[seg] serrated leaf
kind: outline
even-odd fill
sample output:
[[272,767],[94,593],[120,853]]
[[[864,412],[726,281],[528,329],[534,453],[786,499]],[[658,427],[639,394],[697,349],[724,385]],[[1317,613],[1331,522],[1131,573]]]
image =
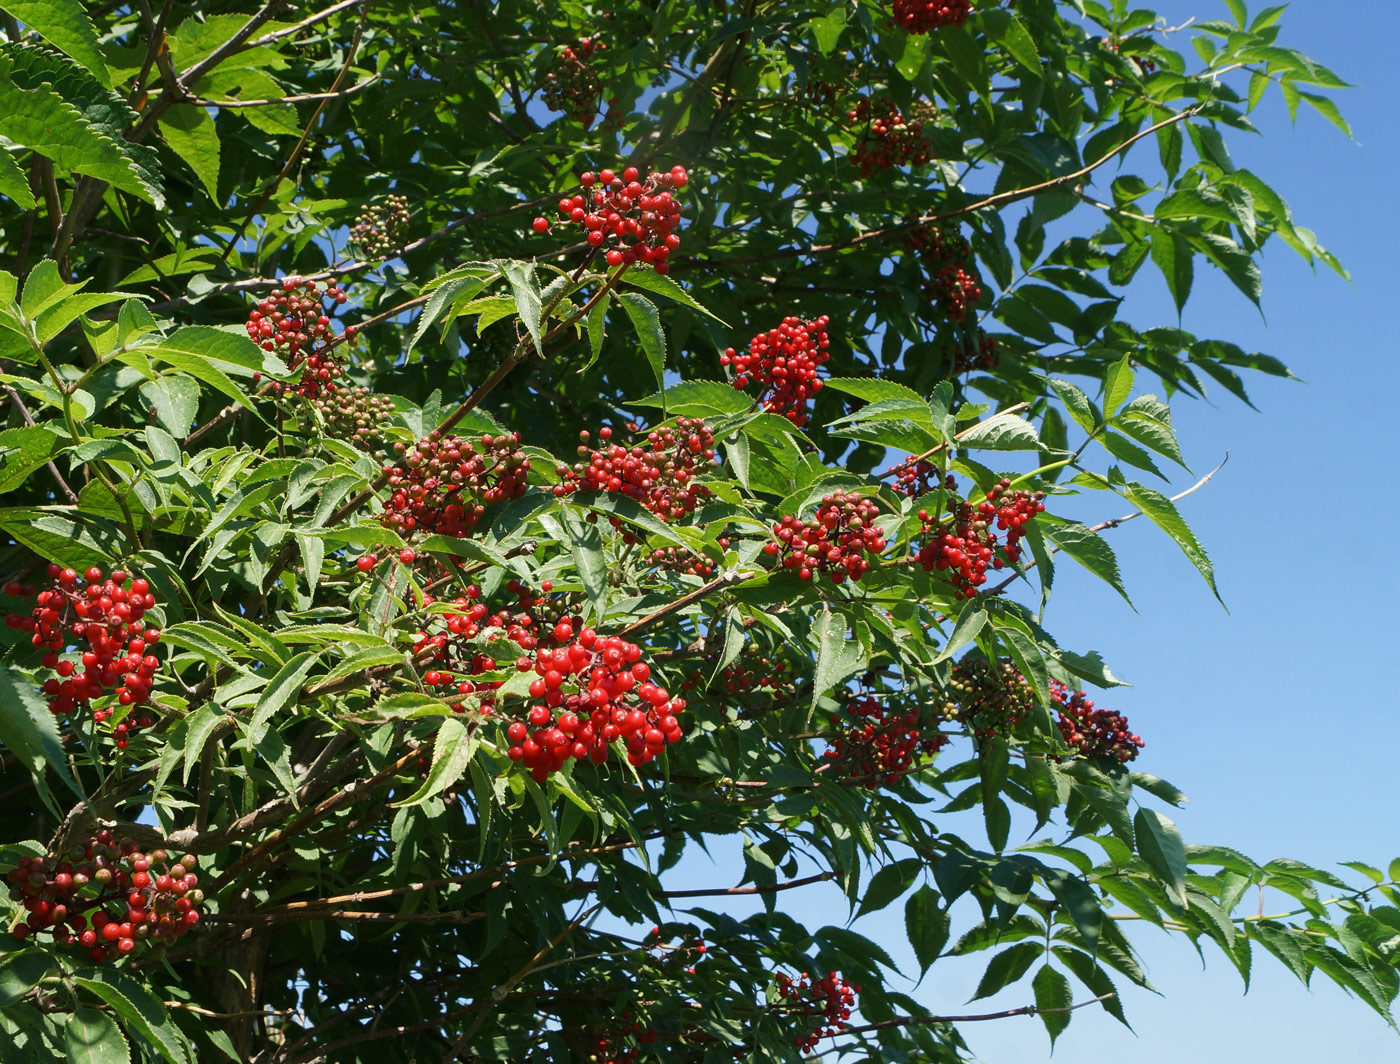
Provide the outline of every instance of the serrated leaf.
[[812,635],[816,643],[817,659],[812,687],[811,707],[815,709],[822,695],[842,680],[865,666],[866,658],[858,642],[847,637],[847,621],[843,615],[834,612],[825,604],[823,610],[812,625]]
[[0,666],[0,741],[33,775],[42,776],[45,763],[51,767],[68,788],[80,797],[85,797],[67,763],[55,718],[33,684],[7,666]]
[[130,1049],[117,1024],[105,1013],[94,1008],[80,1007],[74,1011],[64,1026],[64,1042],[68,1064],[130,1064]]
[[926,972],[938,957],[948,941],[950,924],[947,912],[939,904],[939,896],[929,885],[923,885],[910,896],[905,905],[905,923],[906,933],[922,973]]
[[143,985],[121,971],[90,971],[74,975],[73,981],[110,1006],[120,1020],[147,1045],[153,1048],[170,1064],[187,1064],[188,1059],[181,1036],[171,1023],[163,1005]]
[[645,355],[654,375],[659,389],[665,389],[665,367],[666,355],[665,336],[660,321],[659,311],[649,299],[631,292],[618,292],[617,297],[636,330]]
[[1191,291],[1193,280],[1193,250],[1184,237],[1161,228],[1154,228],[1151,233],[1150,250],[1152,259],[1162,274],[1175,303],[1178,313],[1182,311]]
[[1106,370],[1104,389],[1104,414],[1110,418],[1130,396],[1134,382],[1135,374],[1132,364],[1131,355],[1124,355],[1121,360],[1110,365]]
[[711,318],[728,329],[728,324],[697,301],[677,283],[669,277],[658,274],[648,269],[633,269],[625,275],[625,283],[674,300]]
[[542,296],[533,264],[516,260],[498,260],[493,263],[506,279],[512,291],[517,311],[534,343],[537,355],[543,356],[541,329],[542,306]]
[[1188,904],[1185,887],[1185,877],[1187,869],[1187,854],[1180,831],[1172,821],[1155,810],[1140,807],[1134,818],[1134,831],[1138,852],[1165,888],[1173,901],[1179,908],[1186,908]]
[[29,210],[35,208],[36,202],[24,173],[11,156],[8,150],[0,149],[0,193],[8,197],[22,210]]
[[1039,448],[1040,444],[1035,428],[1030,422],[1017,415],[999,414],[978,423],[958,436],[957,443],[958,448],[990,450],[1034,450]]
[[1120,493],[1173,540],[1201,574],[1216,597],[1223,604],[1215,583],[1213,567],[1203,548],[1170,499],[1160,493],[1132,481],[1120,488]]
[[1103,417],[1084,392],[1075,385],[1067,381],[1051,378],[1049,383],[1077,425],[1088,433],[1094,433],[1103,423]]
[[37,35],[79,63],[108,90],[113,87],[112,79],[100,50],[97,32],[79,0],[6,0],[0,6]]
[[463,776],[474,755],[476,746],[476,729],[453,715],[444,718],[435,736],[433,746],[433,759],[426,779],[413,795],[401,802],[394,804],[394,808],[410,807],[420,805],[454,784]]
[[1056,969],[1047,964],[1039,970],[1032,983],[1036,1007],[1053,1045],[1058,1036],[1066,1029],[1071,1020],[1072,994],[1068,979]]
[[296,655],[287,660],[269,680],[259,699],[254,714],[247,726],[247,732],[255,745],[259,742],[266,726],[273,716],[285,708],[299,696],[303,682],[320,657],[320,652],[307,651]]
[[663,408],[671,415],[704,417],[720,415],[745,413],[753,404],[753,399],[729,385],[713,381],[696,380],[681,382],[630,404],[634,406]]
[[913,885],[923,867],[923,862],[916,858],[908,858],[881,867],[872,877],[864,889],[856,915],[857,918],[867,913],[882,910],[902,895]]
[[213,119],[204,107],[191,104],[175,104],[159,118],[159,126],[166,143],[174,153],[190,167],[216,205],[221,205],[218,192],[218,182],[220,166],[220,144]]
[[995,955],[989,963],[970,1001],[974,1001],[991,995],[1019,980],[1042,955],[1045,949],[1040,943],[1025,942],[1013,946]]
[[25,995],[43,980],[55,973],[57,966],[55,960],[40,950],[26,949],[0,960],[0,1008],[8,1007]]

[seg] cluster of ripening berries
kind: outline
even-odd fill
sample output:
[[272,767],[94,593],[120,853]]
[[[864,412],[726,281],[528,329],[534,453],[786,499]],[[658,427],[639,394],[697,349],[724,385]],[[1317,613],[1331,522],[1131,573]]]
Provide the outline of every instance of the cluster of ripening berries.
[[526,492],[530,461],[521,450],[519,433],[497,436],[483,435],[474,442],[451,434],[445,436],[436,430],[412,445],[395,442],[396,461],[384,464],[381,471],[391,491],[380,518],[382,524],[409,538],[436,533],[459,539],[470,535],[490,504],[519,497]]
[[163,849],[146,854],[129,838],[117,843],[112,833],[106,829],[60,856],[24,857],[6,874],[11,901],[21,901],[29,916],[11,930],[15,939],[22,941],[46,932],[60,949],[84,948],[89,961],[96,963],[140,953],[147,948],[171,945],[199,922],[203,892],[197,889],[196,857],[186,855],[174,863]]
[[381,427],[396,411],[394,404],[388,397],[375,394],[367,387],[355,386],[317,395],[311,402],[323,420],[331,435],[350,444],[360,450],[374,454],[379,454],[378,441]]
[[[287,277],[271,295],[259,301],[249,315],[246,324],[247,334],[266,351],[286,354],[289,369],[303,371],[297,382],[291,385],[274,382],[272,391],[279,396],[286,390],[313,400],[324,392],[334,392],[344,367],[327,349],[338,339],[332,327],[331,310],[347,301],[347,295],[337,284],[329,284],[323,291],[316,280]],[[349,325],[342,334],[348,339],[355,335],[355,328]]]
[[525,721],[516,720],[507,727],[508,758],[523,764],[540,783],[573,759],[604,763],[612,743],[622,742],[629,763],[638,767],[652,761],[666,746],[684,737],[678,718],[686,703],[652,682],[650,665],[641,661],[641,647],[615,636],[606,637],[587,627],[576,633],[569,622],[561,622],[553,631],[555,646],[538,648],[532,659],[523,657],[516,662],[521,673],[532,670],[538,675],[529,688],[530,697],[538,701],[530,707]]
[[[981,298],[982,290],[976,273],[971,246],[955,222],[941,224],[919,225],[909,231],[905,242],[907,250],[918,258],[923,276],[922,289],[924,295],[950,322],[961,323]],[[906,223],[917,222],[913,216],[906,216]]]
[[[146,627],[142,620],[157,602],[148,582],[116,569],[107,578],[99,567],[89,568],[84,574],[51,563],[47,571],[54,585],[37,593],[31,614],[7,614],[6,625],[31,635],[32,646],[43,650],[42,665],[56,673],[41,684],[51,712],[57,717],[69,717],[113,688],[116,705],[91,711],[94,721],[102,723],[120,707],[139,707],[148,700],[160,662],[150,651],[160,640],[160,630]],[[125,750],[130,735],[153,724],[148,715],[134,712],[115,725],[117,747]],[[34,588],[11,580],[4,589],[8,597],[34,596]],[[59,657],[65,647],[84,647],[76,663],[71,657]]]
[[776,987],[779,998],[803,1027],[793,1038],[794,1045],[806,1053],[811,1053],[823,1037],[837,1037],[845,1029],[856,1006],[860,988],[836,973],[827,973],[815,981],[805,972],[794,978],[780,972],[776,976]]
[[[1045,509],[1043,492],[1009,491],[1011,480],[1003,478],[987,492],[986,500],[974,506],[968,501],[949,500],[947,507],[953,518],[951,528],[925,510],[920,510],[917,515],[923,526],[925,538],[917,557],[918,563],[927,571],[947,571],[955,589],[965,598],[975,598],[979,586],[985,583],[987,568],[1002,569],[1007,562],[1016,563],[1023,553],[1020,543],[1025,534],[1025,525]],[[998,540],[998,532],[1004,533],[1004,542]]]
[[409,201],[406,196],[391,194],[382,203],[369,206],[362,211],[348,233],[350,242],[358,248],[366,260],[375,260],[387,258],[402,248],[410,219]]
[[955,346],[953,372],[956,376],[973,370],[992,371],[1001,363],[996,340],[979,329],[976,336],[965,338]]
[[[696,576],[703,579],[712,576],[717,566],[710,558],[692,551],[669,546],[654,549],[645,557],[644,564],[648,567],[664,571]],[[720,545],[722,549],[727,549],[730,541],[722,539]]]
[[971,9],[970,0],[893,0],[891,14],[895,22],[912,34],[926,34],[948,25],[962,25],[969,16]]
[[930,756],[948,744],[950,738],[927,724],[913,707],[888,707],[872,696],[851,698],[840,713],[831,716],[830,723],[837,732],[824,756],[840,776],[861,781],[867,789],[894,786],[912,770],[920,758]]
[[[1156,61],[1147,56],[1136,54],[1129,54],[1125,57],[1133,64],[1136,65],[1141,75],[1145,77],[1157,71],[1158,65]],[[1125,42],[1115,37],[1109,37],[1102,40],[1103,47],[1112,52],[1120,53],[1122,46]]]
[[562,46],[551,69],[545,73],[540,87],[548,110],[567,114],[589,129],[596,117],[599,99],[603,89],[603,81],[588,63],[594,55],[607,50],[607,44],[595,38],[583,38],[570,45]]
[[809,321],[791,316],[784,318],[779,326],[754,336],[746,352],[741,354],[729,347],[719,361],[733,370],[733,387],[742,390],[755,380],[763,389],[761,399],[765,410],[782,415],[799,427],[805,426],[810,418],[806,404],[824,386],[816,370],[829,359],[828,315]]
[[924,120],[914,115],[905,116],[894,102],[886,96],[862,96],[857,105],[846,113],[847,121],[853,126],[863,126],[859,139],[851,154],[852,161],[856,164],[862,177],[868,177],[874,170],[906,166],[922,166],[931,159],[931,147],[923,132]]
[[1117,712],[1096,708],[1093,700],[1088,699],[1084,691],[1070,691],[1066,685],[1051,679],[1051,697],[1059,709],[1058,726],[1065,741],[1083,757],[1099,757],[1110,758],[1125,763],[1135,759],[1146,743],[1139,735],[1130,731],[1127,718]]
[[796,678],[790,662],[766,655],[751,643],[746,645],[739,658],[723,669],[713,682],[709,680],[719,656],[714,654],[707,656],[704,669],[694,669],[680,686],[683,691],[702,691],[709,697],[718,699],[722,705],[733,704],[743,712],[761,712],[777,702],[790,703],[795,697]]
[[[582,192],[558,200],[559,213],[566,222],[579,225],[585,230],[587,243],[594,249],[606,248],[605,259],[609,267],[629,266],[638,263],[650,264],[657,274],[669,273],[669,257],[679,246],[681,237],[675,232],[681,221],[682,204],[672,194],[689,184],[685,168],[679,165],[666,172],[650,172],[643,182],[639,169],[629,166],[619,173],[609,169],[579,175]],[[549,232],[549,220],[540,216],[534,220],[533,227],[537,233]]]
[[838,491],[822,498],[813,518],[805,522],[794,516],[784,516],[779,524],[774,526],[775,540],[764,545],[764,552],[770,556],[781,556],[783,567],[797,572],[802,581],[810,581],[816,572],[826,572],[833,584],[860,580],[871,567],[866,555],[877,556],[887,547],[884,533],[875,522],[880,513],[879,504],[870,498]]
[[893,490],[911,498],[918,498],[938,488],[948,491],[954,491],[956,487],[956,479],[949,474],[946,478],[939,467],[925,459],[912,457],[892,470],[896,478]]
[[1003,660],[993,664],[979,656],[968,656],[955,665],[951,672],[943,714],[948,721],[958,723],[969,729],[974,736],[983,740],[1007,736],[1017,724],[1031,714],[1035,703],[1034,688],[1012,661]]
[[[552,489],[557,498],[585,489],[627,495],[663,521],[683,519],[713,494],[710,488],[696,479],[714,460],[713,432],[702,419],[677,418],[675,426],[649,430],[643,439],[628,446],[611,442],[614,430],[606,425],[597,432],[603,446],[596,449],[589,447],[590,432],[580,431],[579,462],[571,467],[560,465],[556,471],[563,481]],[[613,517],[614,528],[621,523]]]

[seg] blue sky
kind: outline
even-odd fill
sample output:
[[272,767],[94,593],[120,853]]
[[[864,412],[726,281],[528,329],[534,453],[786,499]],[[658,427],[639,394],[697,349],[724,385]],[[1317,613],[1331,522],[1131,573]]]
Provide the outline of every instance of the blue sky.
[[[1213,482],[1181,505],[1215,562],[1226,613],[1175,547],[1143,520],[1111,532],[1137,613],[1103,584],[1067,564],[1060,571],[1048,620],[1063,646],[1100,650],[1118,675],[1135,684],[1098,700],[1127,715],[1149,744],[1136,766],[1168,778],[1192,796],[1191,805],[1172,814],[1190,842],[1229,844],[1261,860],[1288,855],[1326,868],[1357,858],[1383,867],[1400,854],[1392,766],[1400,735],[1387,657],[1398,630],[1391,609],[1400,596],[1400,580],[1387,555],[1400,511],[1395,489],[1400,457],[1389,404],[1400,388],[1390,307],[1396,305],[1393,260],[1400,238],[1400,216],[1389,197],[1391,176],[1400,169],[1388,65],[1400,28],[1400,5],[1362,0],[1327,4],[1303,0],[1285,14],[1282,44],[1299,48],[1359,86],[1342,97],[1355,142],[1309,112],[1291,126],[1280,97],[1271,95],[1255,116],[1263,138],[1233,137],[1233,158],[1269,180],[1352,272],[1352,282],[1310,268],[1279,243],[1265,255],[1263,313],[1201,265],[1183,327],[1281,357],[1306,384],[1261,378],[1248,382],[1258,413],[1222,392],[1203,402],[1176,401],[1173,413],[1188,461],[1198,474],[1231,457]],[[1161,997],[1130,989],[1124,997],[1136,1035],[1096,1009],[1081,1010],[1055,1050],[1056,1060],[1177,1064],[1187,1052],[1204,1061],[1400,1060],[1400,1037],[1359,1003],[1320,979],[1311,991],[1261,952],[1248,996],[1233,969],[1208,945],[1205,969],[1187,942],[1141,927],[1136,937]],[[965,1027],[972,1048],[989,1063],[1017,1064],[1050,1059],[1049,1043],[1038,1020],[1016,1019]],[[913,994],[940,1013],[1028,1004],[1029,987],[963,1009],[987,957],[971,965],[940,963]],[[1137,325],[1169,324],[1176,318],[1161,278],[1145,269],[1129,300]],[[841,897],[820,887],[787,893],[783,905],[805,923],[841,922]],[[1155,6],[1171,23],[1226,15],[1222,0],[1160,0]],[[859,925],[907,961],[900,905]],[[680,872],[689,884],[732,884],[733,864],[686,860]],[[1195,480],[1181,472],[1174,491]]]

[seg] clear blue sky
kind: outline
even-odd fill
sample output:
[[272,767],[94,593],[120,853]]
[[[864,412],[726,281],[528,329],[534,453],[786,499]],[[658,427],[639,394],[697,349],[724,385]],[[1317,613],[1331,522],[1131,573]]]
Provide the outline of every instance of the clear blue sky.
[[[1201,264],[1183,326],[1203,336],[1224,338],[1283,359],[1306,384],[1260,379],[1249,382],[1258,414],[1222,392],[1207,402],[1176,401],[1174,415],[1189,463],[1200,474],[1231,453],[1224,471],[1181,506],[1214,559],[1227,614],[1172,544],[1143,520],[1111,532],[1137,614],[1104,585],[1066,563],[1058,575],[1049,626],[1068,648],[1100,650],[1119,675],[1135,684],[1099,700],[1125,714],[1149,743],[1137,766],[1172,780],[1192,797],[1190,807],[1172,814],[1190,841],[1228,844],[1262,860],[1287,855],[1324,867],[1357,858],[1383,867],[1400,853],[1394,765],[1400,734],[1391,668],[1400,580],[1389,555],[1400,513],[1395,471],[1400,465],[1393,405],[1400,389],[1394,322],[1400,220],[1391,186],[1400,166],[1391,63],[1400,28],[1400,4],[1370,0],[1298,0],[1285,15],[1282,44],[1299,48],[1359,86],[1342,98],[1355,143],[1309,112],[1291,127],[1280,97],[1271,94],[1255,117],[1263,138],[1232,137],[1234,161],[1265,176],[1352,271],[1351,285],[1329,271],[1315,273],[1283,245],[1272,245],[1265,261],[1263,315]],[[1187,942],[1141,926],[1136,937],[1160,997],[1130,989],[1124,997],[1136,1035],[1096,1009],[1081,1010],[1055,1050],[1057,1061],[1178,1064],[1187,1053],[1203,1063],[1265,1059],[1281,1064],[1341,1060],[1400,1061],[1400,1037],[1362,1005],[1320,979],[1311,991],[1259,950],[1248,996],[1232,968],[1208,945],[1205,970]],[[1051,1059],[1039,1020],[1017,1019],[964,1027],[974,1051],[991,1064],[1023,1064]],[[962,1012],[988,954],[971,964],[942,964],[912,993],[936,1012]],[[788,911],[813,926],[840,921],[846,907],[838,894],[816,887],[782,896]],[[1145,270],[1131,297],[1137,325],[1168,324],[1175,318],[1161,278]],[[1223,0],[1159,0],[1154,6],[1172,22],[1225,16]],[[859,925],[906,961],[901,905]],[[687,859],[676,874],[689,885],[734,883],[734,866]],[[1029,987],[978,1003],[976,1010],[1029,1004]],[[1175,491],[1195,479],[1182,473]]]

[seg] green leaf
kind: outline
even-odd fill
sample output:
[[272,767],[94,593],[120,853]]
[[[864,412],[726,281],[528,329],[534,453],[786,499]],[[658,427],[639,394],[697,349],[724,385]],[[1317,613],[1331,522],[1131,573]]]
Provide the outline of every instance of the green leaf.
[[1036,1007],[1053,1045],[1058,1036],[1066,1029],[1071,1020],[1072,994],[1068,979],[1061,973],[1047,963],[1039,971],[1032,982]]
[[[898,382],[874,378],[838,378],[829,378],[824,383],[824,388],[851,395],[871,403],[889,400],[906,400],[928,409],[927,401],[917,392],[911,388]],[[933,423],[931,411],[928,416],[929,424]]]
[[811,19],[808,24],[816,40],[819,52],[823,55],[829,55],[835,47],[846,26],[847,14],[844,6],[839,6],[824,17]]
[[0,961],[0,1008],[9,1007],[45,979],[57,972],[57,964],[48,954],[40,950],[26,949],[9,956]]
[[138,389],[141,398],[155,414],[162,427],[177,439],[183,439],[189,435],[194,420],[198,413],[200,391],[197,382],[189,377],[174,375],[163,375],[155,380],[143,382]]
[[645,407],[660,407],[673,415],[699,417],[745,413],[754,404],[752,399],[729,385],[713,381],[695,380],[681,382],[643,399],[633,401],[630,405]]
[[822,612],[813,623],[812,634],[817,646],[817,659],[812,687],[811,707],[815,709],[821,697],[842,680],[864,667],[867,659],[858,642],[848,638],[846,617],[832,611],[829,606],[824,604]]
[[88,970],[73,976],[73,982],[106,1003],[127,1028],[147,1045],[153,1048],[170,1064],[188,1064],[184,1041],[171,1023],[162,1003],[136,980],[122,972]]
[[922,870],[923,862],[916,858],[908,858],[881,867],[871,878],[865,888],[856,914],[857,918],[870,912],[880,911],[906,892],[913,884]]
[[1154,810],[1140,807],[1134,818],[1135,835],[1138,852],[1165,888],[1173,901],[1179,908],[1186,908],[1188,903],[1185,886],[1187,863],[1186,849],[1180,832],[1173,821]]
[[1165,279],[1179,314],[1183,309],[1191,290],[1193,279],[1193,250],[1184,237],[1161,228],[1153,228],[1151,235],[1151,257]]
[[89,1007],[79,1007],[64,1025],[64,1040],[68,1064],[130,1064],[130,1050],[117,1024],[104,1012]]
[[86,13],[80,0],[5,0],[0,6],[40,37],[79,63],[108,90],[114,86],[100,49],[96,29]]
[[1215,583],[1213,567],[1203,548],[1170,499],[1159,493],[1134,482],[1129,482],[1120,489],[1120,493],[1173,540],[1201,574],[1218,600],[1222,601]]
[[11,156],[8,150],[0,149],[0,193],[8,197],[22,210],[29,210],[35,207],[36,201],[29,187],[24,173]]
[[947,911],[939,906],[939,896],[929,885],[923,885],[911,895],[905,904],[905,924],[907,936],[921,969],[921,974],[925,973],[938,957],[948,940],[950,926]]
[[728,328],[728,324],[698,302],[678,284],[668,276],[660,275],[649,269],[634,269],[625,274],[625,283],[671,299],[701,313]]
[[432,763],[426,779],[413,795],[401,802],[394,803],[393,808],[418,806],[455,784],[463,776],[472,760],[476,747],[476,729],[454,715],[444,718],[434,738]]
[[1124,355],[1120,361],[1109,366],[1106,372],[1104,390],[1104,414],[1111,418],[1128,398],[1133,388],[1135,375],[1132,365],[1131,355]]
[[654,303],[642,296],[628,292],[619,292],[617,297],[636,330],[645,355],[652,370],[659,389],[664,389],[666,350],[665,336],[661,326],[659,312]]
[[256,709],[247,726],[247,732],[255,745],[260,741],[267,724],[272,717],[298,698],[305,678],[319,659],[320,652],[307,651],[293,656],[282,665],[269,681],[259,698]]
[[49,765],[68,788],[80,797],[85,797],[67,763],[55,718],[33,684],[8,666],[0,666],[0,742],[15,755],[28,770],[37,776],[43,776],[43,765]]
[[982,977],[970,1002],[992,995],[1022,978],[1044,951],[1044,946],[1038,943],[1024,942],[1011,947],[993,957]]
[[937,664],[948,659],[973,641],[981,631],[988,621],[988,615],[983,604],[978,600],[964,607],[959,615],[952,633],[942,649],[931,664]]
[[1081,429],[1089,433],[1095,432],[1103,422],[1102,416],[1084,392],[1073,384],[1067,381],[1051,378],[1049,382],[1052,388],[1064,404],[1071,417]]
[[190,104],[175,104],[160,117],[159,126],[166,143],[190,168],[203,185],[214,203],[221,206],[218,191],[218,182],[220,166],[220,144],[213,119],[204,107]]
[[585,592],[595,610],[600,616],[605,602],[608,577],[608,566],[604,553],[601,533],[596,524],[580,520],[576,517],[569,522],[568,530],[574,563]]
[[543,357],[541,329],[542,298],[534,264],[515,260],[496,260],[493,264],[507,280],[515,300],[517,311],[534,343],[536,353]]
[[1035,428],[1030,422],[1015,414],[996,414],[973,426],[959,435],[957,443],[959,448],[989,450],[1037,450],[1040,444]]

